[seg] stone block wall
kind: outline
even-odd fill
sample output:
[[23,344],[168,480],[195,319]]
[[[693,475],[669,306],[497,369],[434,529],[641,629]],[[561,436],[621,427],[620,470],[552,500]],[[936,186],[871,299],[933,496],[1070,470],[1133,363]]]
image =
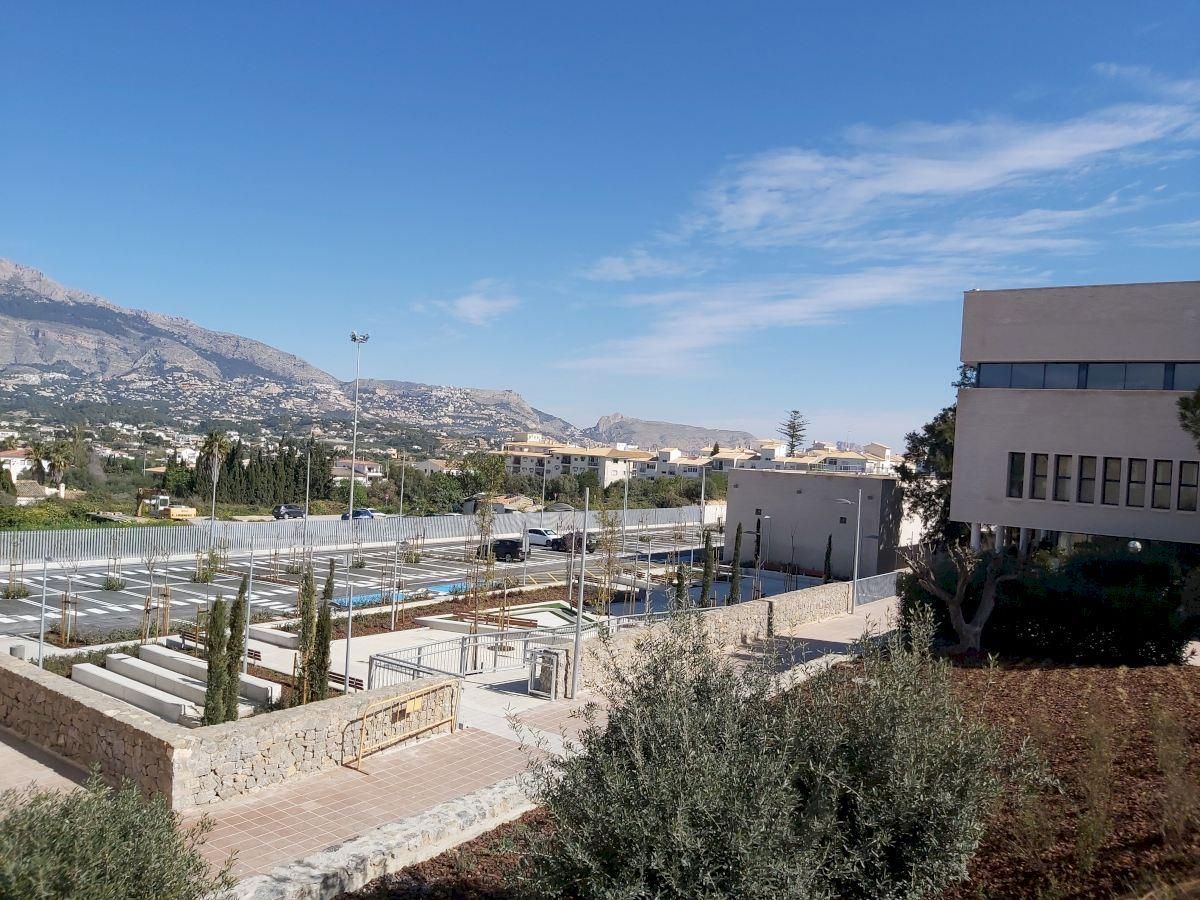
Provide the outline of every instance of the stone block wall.
[[165,794],[174,806],[173,759],[177,742],[185,730],[120,701],[52,673],[45,672],[32,663],[7,656],[0,656],[0,724],[27,740],[87,769],[98,764],[105,779],[115,784],[127,778],[146,794]]
[[[127,778],[147,794],[164,794],[174,809],[181,810],[254,791],[293,778],[352,762],[357,756],[362,722],[365,714],[367,747],[397,739],[390,746],[450,729],[449,723],[433,730],[429,727],[457,713],[459,684],[456,678],[430,678],[353,694],[287,710],[265,713],[222,725],[190,729],[167,722],[116,699],[15,658],[0,655],[0,724],[24,739],[86,768],[98,764],[105,779],[115,783]],[[422,695],[421,709],[405,712],[389,704],[372,713],[378,703],[415,694]]]
[[[368,749],[390,739],[449,731],[449,723],[431,731],[433,724],[448,719],[456,712],[458,679],[427,678],[400,685],[385,687],[188,732],[188,741],[176,758],[176,790],[191,799],[189,805],[202,805],[250,792],[297,777],[356,761],[362,723],[367,715],[366,742]],[[421,710],[406,713],[393,706],[370,713],[369,708],[381,701],[397,699],[414,693],[423,694]]]
[[771,635],[786,635],[799,626],[849,612],[850,582],[832,582],[774,596],[765,601],[770,606]]

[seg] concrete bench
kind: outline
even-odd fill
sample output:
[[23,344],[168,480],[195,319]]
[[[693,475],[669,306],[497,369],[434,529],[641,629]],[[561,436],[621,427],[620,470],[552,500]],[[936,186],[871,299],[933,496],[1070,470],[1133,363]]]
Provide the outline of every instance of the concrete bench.
[[[204,660],[155,644],[144,644],[139,649],[139,659],[151,664],[198,680],[204,683],[207,679],[207,665]],[[239,695],[254,703],[263,704],[279,700],[282,686],[269,680],[242,673],[239,677]],[[250,650],[251,655],[259,652]],[[261,660],[260,652],[257,659]]]
[[299,634],[274,629],[260,625],[251,625],[249,629],[249,637],[254,640],[288,649],[299,649]]
[[[123,654],[108,654],[106,658],[105,669],[153,688],[189,701],[198,706],[204,706],[207,687],[206,681],[172,671],[134,657]],[[253,714],[253,708],[248,704],[239,703],[238,716]]]
[[77,664],[72,667],[71,679],[81,684],[156,715],[169,722],[177,723],[185,716],[197,716],[196,705],[179,697],[146,685],[124,676],[92,664]]

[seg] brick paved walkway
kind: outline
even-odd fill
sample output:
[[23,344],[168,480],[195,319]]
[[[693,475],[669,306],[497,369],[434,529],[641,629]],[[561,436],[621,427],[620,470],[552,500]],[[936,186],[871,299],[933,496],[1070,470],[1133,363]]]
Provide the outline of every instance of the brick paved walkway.
[[36,784],[40,787],[70,790],[85,780],[87,772],[61,760],[0,728],[0,790],[27,788],[31,784]]
[[527,757],[515,741],[469,727],[407,747],[372,755],[363,761],[363,773],[347,767],[330,770],[249,796],[199,808],[187,818],[188,824],[206,813],[216,824],[203,851],[213,863],[223,862],[231,850],[237,850],[234,877],[265,873],[277,866],[298,859],[386,823],[395,822],[513,775],[525,769]]

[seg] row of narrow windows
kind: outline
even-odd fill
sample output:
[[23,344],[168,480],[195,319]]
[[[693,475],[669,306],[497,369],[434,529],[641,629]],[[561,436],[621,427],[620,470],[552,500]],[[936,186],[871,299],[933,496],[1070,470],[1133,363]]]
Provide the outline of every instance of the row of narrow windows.
[[1010,498],[1045,500],[1143,508],[1149,503],[1150,508],[1164,510],[1197,511],[1200,462],[1133,458],[1064,455],[1043,453],[1009,452],[1006,495]]
[[1200,388],[1200,362],[1139,362],[1117,363],[1103,362],[1039,363],[980,363],[976,368],[975,387],[1024,389],[1159,390],[1193,391]]

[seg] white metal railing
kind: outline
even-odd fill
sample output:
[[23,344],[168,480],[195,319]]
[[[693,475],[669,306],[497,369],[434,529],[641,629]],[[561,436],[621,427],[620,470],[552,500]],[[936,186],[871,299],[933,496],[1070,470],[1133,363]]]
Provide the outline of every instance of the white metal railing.
[[[366,520],[287,520],[258,523],[216,522],[211,546],[225,554],[269,553],[305,547],[325,549],[390,546],[397,542],[420,539],[432,542],[466,539],[479,532],[472,516],[394,517]],[[46,558],[59,562],[102,562],[109,559],[131,561],[181,559],[209,551],[209,523],[199,524],[0,532],[0,564],[40,562]],[[551,527],[567,530],[583,527],[583,512],[499,514],[493,521],[494,537],[518,536],[528,527]],[[698,525],[700,510],[698,506],[666,509],[634,509],[626,512],[625,527],[657,527],[667,525]],[[705,514],[711,524],[724,514],[724,506],[710,505]],[[588,515],[587,528],[599,529],[599,513]]]

